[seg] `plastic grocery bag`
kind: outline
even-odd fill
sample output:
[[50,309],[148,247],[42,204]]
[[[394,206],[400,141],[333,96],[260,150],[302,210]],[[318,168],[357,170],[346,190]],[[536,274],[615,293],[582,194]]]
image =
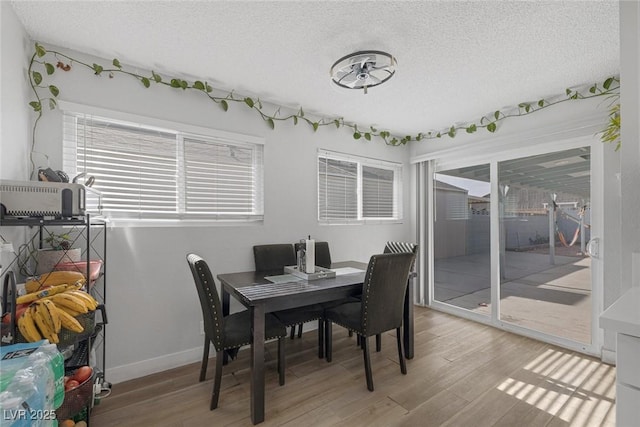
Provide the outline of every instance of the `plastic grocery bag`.
[[0,425],[10,427],[45,427],[57,425],[55,410],[61,405],[64,398],[64,361],[63,357],[55,345],[44,340],[34,343],[17,344],[0,347]]

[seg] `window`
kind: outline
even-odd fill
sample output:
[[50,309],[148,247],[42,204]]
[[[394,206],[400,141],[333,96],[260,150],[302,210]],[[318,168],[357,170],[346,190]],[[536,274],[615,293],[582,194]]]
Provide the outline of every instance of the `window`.
[[64,112],[64,169],[74,176],[83,172],[95,178],[94,188],[102,192],[102,213],[114,218],[139,219],[157,219],[260,220],[263,214],[262,185],[263,163],[263,148],[261,144],[245,141],[251,137],[206,131],[207,135],[173,130],[85,114]]
[[318,217],[321,222],[336,223],[362,222],[368,220],[402,220],[401,174],[402,169],[400,164],[377,160],[358,157],[327,151],[320,151],[318,155]]

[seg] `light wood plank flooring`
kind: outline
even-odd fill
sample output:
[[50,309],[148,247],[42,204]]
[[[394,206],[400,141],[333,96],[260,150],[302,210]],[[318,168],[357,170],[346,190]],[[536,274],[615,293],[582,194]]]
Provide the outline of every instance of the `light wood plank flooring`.
[[[343,328],[334,326],[332,364],[317,358],[316,331],[305,332],[302,339],[286,340],[287,350],[286,385],[279,387],[275,363],[276,343],[267,344],[267,389],[265,426],[497,426],[615,426],[615,367],[602,363],[597,359],[429,309],[416,307],[415,314],[416,343],[414,359],[408,361],[408,376],[400,373],[394,334],[384,334],[382,352],[371,352],[375,392],[366,391],[362,354]],[[94,407],[91,418],[91,427],[128,426],[250,426],[249,407],[249,351],[242,349],[238,358],[224,368],[219,407],[213,411],[208,410],[216,361],[210,360],[206,382],[198,383],[199,363],[114,385],[112,394]]]

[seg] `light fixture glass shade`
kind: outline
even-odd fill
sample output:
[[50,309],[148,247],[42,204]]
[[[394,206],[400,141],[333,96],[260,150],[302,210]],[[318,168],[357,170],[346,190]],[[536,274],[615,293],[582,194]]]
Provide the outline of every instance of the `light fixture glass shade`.
[[338,86],[349,89],[362,89],[366,94],[368,88],[379,85],[387,81],[394,75],[397,62],[393,56],[386,52],[374,50],[366,50],[352,53],[341,58],[334,63],[330,70],[331,80]]

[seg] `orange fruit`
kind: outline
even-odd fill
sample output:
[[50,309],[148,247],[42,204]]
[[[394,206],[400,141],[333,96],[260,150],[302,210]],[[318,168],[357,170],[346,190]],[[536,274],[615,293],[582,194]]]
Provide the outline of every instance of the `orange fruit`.
[[71,419],[67,419],[63,421],[59,424],[59,427],[74,427],[76,423]]

